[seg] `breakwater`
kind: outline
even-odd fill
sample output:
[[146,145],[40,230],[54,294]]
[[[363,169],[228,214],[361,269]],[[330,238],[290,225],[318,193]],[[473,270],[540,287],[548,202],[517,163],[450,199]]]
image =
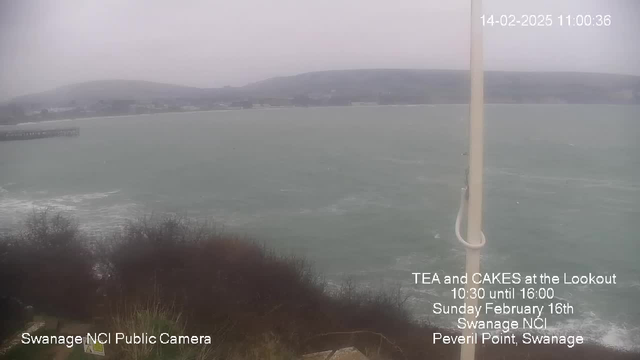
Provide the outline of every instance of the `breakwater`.
[[24,140],[44,138],[53,137],[60,137],[67,136],[65,137],[79,136],[79,128],[76,127],[72,128],[49,129],[45,130],[41,129],[15,130],[0,131],[0,141]]

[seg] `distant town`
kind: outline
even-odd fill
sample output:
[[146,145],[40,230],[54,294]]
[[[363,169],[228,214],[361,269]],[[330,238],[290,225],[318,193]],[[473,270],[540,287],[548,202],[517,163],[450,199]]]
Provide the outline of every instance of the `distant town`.
[[11,125],[26,122],[34,122],[52,120],[131,115],[153,114],[160,113],[242,109],[280,107],[335,106],[366,105],[377,105],[379,102],[353,102],[347,99],[313,97],[301,98],[267,99],[233,101],[229,102],[200,99],[167,99],[148,101],[124,100],[115,100],[101,101],[87,105],[79,105],[72,101],[64,106],[42,107],[35,105],[20,105],[13,103],[0,107],[0,125]]

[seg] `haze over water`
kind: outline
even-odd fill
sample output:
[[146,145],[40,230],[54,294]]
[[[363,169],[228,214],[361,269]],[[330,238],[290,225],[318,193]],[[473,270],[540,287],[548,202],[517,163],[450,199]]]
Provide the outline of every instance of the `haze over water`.
[[[377,286],[401,282],[410,296],[410,306],[418,317],[426,316],[433,301],[451,302],[451,286],[414,286],[412,272],[463,273],[465,252],[454,239],[453,227],[467,160],[467,106],[442,106],[387,106],[225,111],[93,119],[51,123],[46,126],[79,126],[82,132],[78,138],[56,138],[0,143],[0,228],[13,228],[33,207],[48,206],[68,211],[79,218],[86,232],[114,230],[127,219],[152,212],[170,212],[217,221],[231,231],[252,236],[280,250],[306,255],[333,285],[350,275],[359,283]],[[585,275],[589,272],[618,275],[618,286],[554,286],[557,296],[568,300],[576,310],[574,317],[550,317],[550,330],[586,336],[604,344],[629,348],[640,343],[640,271],[638,234],[640,230],[640,108],[631,106],[575,105],[487,105],[486,110],[485,185],[484,229],[489,241],[482,258],[483,271]],[[430,317],[437,324],[451,326],[451,319]]]

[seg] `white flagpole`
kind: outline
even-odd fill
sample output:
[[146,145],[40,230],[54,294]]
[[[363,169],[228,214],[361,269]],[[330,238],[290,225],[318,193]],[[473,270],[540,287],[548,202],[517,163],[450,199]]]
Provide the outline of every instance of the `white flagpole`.
[[[482,231],[483,170],[484,103],[483,56],[483,41],[481,15],[482,17],[482,0],[471,0],[470,67],[471,81],[469,135],[469,164],[468,187],[467,240],[470,246],[466,247],[466,272],[468,281],[466,286],[468,295],[470,289],[478,287],[471,279],[472,275],[480,270],[480,247],[485,243]],[[466,343],[461,346],[460,360],[474,360],[475,354],[475,345]],[[477,298],[465,300],[465,305],[476,306],[478,302]],[[474,335],[475,331],[467,328],[463,332],[464,337]],[[473,314],[467,314],[465,318],[469,321],[474,320]]]

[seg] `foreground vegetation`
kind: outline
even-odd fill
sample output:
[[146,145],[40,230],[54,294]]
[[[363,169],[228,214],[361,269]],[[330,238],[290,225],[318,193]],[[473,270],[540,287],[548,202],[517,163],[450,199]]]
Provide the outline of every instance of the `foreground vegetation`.
[[[234,360],[293,359],[304,353],[355,345],[372,359],[457,359],[459,346],[432,345],[431,334],[438,329],[413,321],[404,306],[404,298],[399,290],[362,291],[348,281],[337,291],[329,291],[322,280],[302,258],[280,255],[251,240],[218,231],[214,226],[172,217],[158,219],[146,218],[130,222],[118,233],[110,234],[98,243],[88,241],[71,217],[40,210],[27,218],[22,230],[0,240],[0,296],[8,296],[33,306],[39,312],[88,322],[98,317],[106,320],[97,331],[156,334],[168,332],[174,335],[204,335],[212,337],[211,345],[121,345],[108,348],[119,359],[230,359]],[[550,346],[479,346],[477,359],[638,359],[638,354],[624,353],[594,345],[584,345],[569,349],[564,345]],[[10,319],[9,313],[2,313],[3,335],[9,334],[18,319]]]

